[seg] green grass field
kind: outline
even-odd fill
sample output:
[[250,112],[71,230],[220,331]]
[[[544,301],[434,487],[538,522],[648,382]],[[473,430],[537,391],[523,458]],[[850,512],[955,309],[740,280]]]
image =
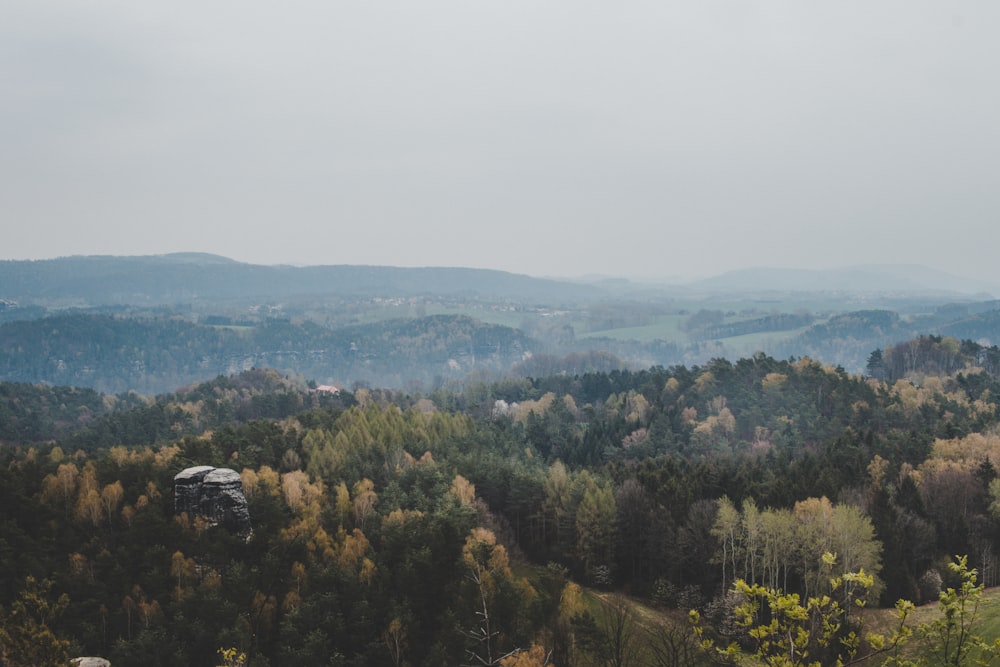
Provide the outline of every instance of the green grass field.
[[[628,327],[591,331],[584,333],[578,333],[578,338],[609,338],[623,340],[634,340],[645,342],[656,340],[679,343],[686,342],[688,338],[687,334],[681,330],[681,325],[687,317],[679,315],[665,315],[658,317],[656,323],[635,327]],[[573,325],[577,331],[586,331],[586,322],[580,321]]]
[[[687,333],[681,328],[686,317],[678,315],[660,316],[655,323],[646,326],[609,329],[578,334],[578,338],[607,338],[645,342],[659,340],[680,344],[687,344],[691,341]],[[730,350],[747,356],[767,347],[768,344],[794,337],[808,330],[807,326],[791,330],[766,332],[720,338]],[[726,319],[726,324],[754,318],[735,318]]]

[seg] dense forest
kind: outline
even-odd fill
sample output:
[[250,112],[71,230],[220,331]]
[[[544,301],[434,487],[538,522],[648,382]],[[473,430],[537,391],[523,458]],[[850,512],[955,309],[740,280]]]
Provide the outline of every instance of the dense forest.
[[[489,323],[461,314],[432,314],[345,325],[324,325],[310,319],[272,317],[238,320],[223,315],[189,319],[176,313],[69,312],[0,323],[0,376],[6,381],[88,387],[113,395],[133,391],[148,395],[164,393],[215,375],[230,375],[254,368],[275,368],[284,373],[348,387],[369,386],[424,392],[513,377],[568,374],[679,365],[693,366],[729,356],[718,336],[761,335],[814,321],[806,315],[775,315],[728,322],[722,312],[701,310],[687,316],[689,343],[656,339],[644,341],[605,337],[580,337],[558,319],[521,328]],[[918,330],[955,329],[977,335],[963,340],[990,341],[983,333],[995,331],[996,310],[975,314],[953,322],[954,315],[905,320],[892,311],[860,311],[836,315],[812,325],[792,337],[771,343],[771,356],[842,360],[835,363],[853,372],[866,372],[871,352],[914,337]],[[888,371],[902,378],[906,363]]]
[[286,319],[272,319],[248,326],[198,324],[175,318],[138,318],[93,314],[68,314],[33,320],[14,321],[0,326],[0,376],[13,381],[92,386],[114,394],[132,390],[142,393],[161,393],[216,374],[232,374],[255,367],[294,369],[297,374],[312,378],[348,378],[377,386],[436,385],[468,375],[472,370],[501,372],[520,362],[528,350],[539,348],[518,329],[483,323],[464,316],[442,315],[331,329],[309,322],[292,322]]
[[[589,594],[611,602],[621,593],[662,611],[695,609],[723,637],[733,637],[731,588],[736,579],[809,597],[825,592],[831,570],[872,574],[866,594],[871,607],[932,600],[956,578],[948,562],[964,553],[985,585],[1000,583],[1000,507],[997,348],[946,337],[923,337],[870,352],[867,376],[805,358],[779,360],[763,354],[696,365],[509,378],[426,392],[366,389],[321,391],[300,378],[261,368],[225,376],[153,398],[24,383],[0,383],[0,616],[9,663],[13,638],[29,633],[57,655],[104,655],[115,665],[217,665],[220,649],[235,648],[253,665],[445,665],[478,664],[635,664],[606,652],[631,642],[613,627],[614,616],[585,603]],[[173,477],[191,466],[225,467],[239,472],[254,529],[249,539],[174,510]],[[663,650],[647,653],[643,664],[692,664],[695,646],[678,632],[684,624],[644,629]]]

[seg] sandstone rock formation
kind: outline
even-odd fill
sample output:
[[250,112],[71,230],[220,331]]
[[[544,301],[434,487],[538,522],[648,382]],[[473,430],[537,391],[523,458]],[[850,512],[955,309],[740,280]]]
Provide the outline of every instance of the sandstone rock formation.
[[175,513],[180,514],[186,512],[190,518],[202,517],[208,520],[211,525],[220,525],[231,532],[247,537],[252,531],[247,502],[242,490],[242,483],[239,473],[227,468],[215,468],[211,466],[198,466],[183,470],[174,477]]

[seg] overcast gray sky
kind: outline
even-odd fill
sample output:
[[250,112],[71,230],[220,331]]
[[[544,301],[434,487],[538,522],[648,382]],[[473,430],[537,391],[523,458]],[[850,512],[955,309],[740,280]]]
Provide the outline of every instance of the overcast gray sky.
[[0,207],[4,233],[0,259],[28,259],[80,254],[147,254],[201,250],[255,263],[474,266],[538,275],[703,276],[743,267],[823,268],[868,263],[917,263],[1000,284],[1000,1],[723,2],[457,1],[384,2],[51,0],[0,0]]

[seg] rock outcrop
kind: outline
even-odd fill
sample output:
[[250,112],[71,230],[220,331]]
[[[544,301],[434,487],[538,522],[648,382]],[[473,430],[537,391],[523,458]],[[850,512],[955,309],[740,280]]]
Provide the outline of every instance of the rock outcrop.
[[211,525],[220,525],[232,532],[248,538],[252,531],[250,517],[246,499],[243,493],[240,475],[233,470],[226,468],[215,468],[211,466],[199,466],[185,469],[174,477],[175,511],[178,515],[186,512],[189,517],[202,517],[208,520]]
[[111,663],[107,659],[96,657],[79,657],[71,660],[70,663],[74,667],[111,667]]
[[175,513],[179,515],[186,512],[189,517],[200,516],[201,512],[200,508],[201,502],[203,481],[206,474],[216,468],[209,466],[199,466],[185,469],[174,476],[174,484]]

